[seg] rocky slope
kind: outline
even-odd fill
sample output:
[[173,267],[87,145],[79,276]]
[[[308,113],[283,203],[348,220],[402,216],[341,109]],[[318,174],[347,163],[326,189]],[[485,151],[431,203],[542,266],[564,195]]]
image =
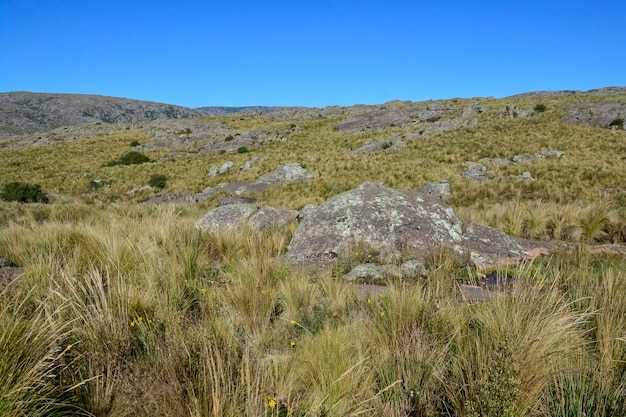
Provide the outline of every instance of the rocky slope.
[[202,111],[174,105],[112,97],[92,95],[36,93],[25,92],[0,93],[0,138],[36,132],[46,132],[60,127],[102,123],[113,123],[154,120],[161,119],[177,119],[204,115]]

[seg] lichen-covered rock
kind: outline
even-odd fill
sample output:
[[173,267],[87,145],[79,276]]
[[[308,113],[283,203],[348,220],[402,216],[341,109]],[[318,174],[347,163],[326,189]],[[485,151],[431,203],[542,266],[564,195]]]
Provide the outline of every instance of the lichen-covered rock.
[[566,122],[584,125],[589,125],[620,130],[626,129],[626,103],[611,101],[607,101],[599,103],[590,103],[588,102],[575,104],[564,108],[569,114],[562,119]]
[[443,247],[457,247],[462,241],[461,221],[450,207],[435,199],[416,191],[408,191],[386,188],[382,184],[366,183],[359,187],[333,197],[302,221],[289,245],[286,259],[294,263],[326,262],[331,261],[339,256],[348,256],[355,245],[363,245],[378,250],[381,262],[393,262],[405,251],[418,254],[423,258],[434,254]]
[[498,114],[498,118],[508,119],[522,117],[526,117],[535,114],[535,111],[532,109],[522,109],[515,106],[510,107],[506,106],[500,110]]
[[471,222],[467,226],[463,234],[463,246],[469,255],[472,262],[476,265],[482,266],[487,265],[502,265],[518,263],[527,257],[527,253],[525,247],[516,239],[507,235],[503,232],[497,229]]
[[452,196],[450,189],[450,185],[448,181],[445,180],[438,183],[429,183],[422,187],[419,191],[434,198],[438,198],[444,202],[447,202]]
[[309,180],[315,177],[315,175],[304,168],[297,162],[293,162],[285,165],[280,165],[272,172],[262,175],[258,180],[259,182],[270,183],[287,184],[295,182]]
[[257,209],[254,205],[246,204],[231,204],[229,205],[221,206],[209,211],[198,220],[196,222],[195,227],[201,230],[210,232],[214,232],[238,226],[248,219]]
[[472,180],[477,181],[484,181],[488,179],[495,174],[494,171],[487,170],[485,166],[479,163],[469,162],[468,167],[462,174],[463,178]]
[[277,227],[283,227],[296,218],[298,212],[294,210],[284,210],[271,207],[256,207],[256,205],[241,203],[223,205],[211,210],[201,217],[196,223],[196,228],[205,231],[212,232],[216,232],[241,226],[246,223],[256,230],[266,230]]

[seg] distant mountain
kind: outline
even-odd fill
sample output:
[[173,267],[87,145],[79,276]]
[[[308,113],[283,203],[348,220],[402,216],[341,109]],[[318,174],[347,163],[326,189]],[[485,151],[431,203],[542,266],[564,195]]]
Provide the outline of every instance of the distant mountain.
[[597,89],[592,89],[587,91],[575,90],[559,90],[539,91],[527,92],[514,95],[507,97],[509,98],[537,97],[560,96],[568,95],[572,95],[589,93],[608,94],[617,94],[626,93],[626,87],[618,86],[614,86],[612,87],[605,87]]
[[122,98],[93,95],[20,92],[0,93],[0,138],[36,132],[45,132],[59,127],[85,124],[148,121],[160,119],[178,119],[206,115],[203,111],[184,107],[166,104]]
[[275,111],[282,108],[281,107],[265,106],[253,106],[237,107],[215,106],[207,106],[195,109],[201,111],[208,115],[225,115],[235,113],[250,112],[254,112],[262,114],[270,113]]

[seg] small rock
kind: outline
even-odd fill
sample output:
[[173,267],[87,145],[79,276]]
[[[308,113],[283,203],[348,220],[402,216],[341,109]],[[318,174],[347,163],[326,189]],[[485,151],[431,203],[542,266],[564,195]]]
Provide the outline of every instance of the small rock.
[[297,162],[293,162],[285,165],[279,165],[275,171],[265,174],[258,178],[258,182],[271,183],[288,184],[294,182],[310,180],[316,176],[304,168]]
[[261,160],[261,158],[257,157],[255,157],[245,163],[240,168],[240,169],[245,170],[251,169],[253,165],[257,162]]
[[223,206],[233,204],[256,204],[258,200],[257,199],[249,198],[226,197],[223,197],[218,199],[218,206]]
[[540,155],[544,157],[553,157],[560,158],[565,156],[565,152],[557,150],[544,150],[540,152]]
[[133,195],[138,192],[150,189],[153,188],[148,185],[144,185],[146,186],[136,187],[126,192],[127,195]]
[[533,181],[536,179],[534,179],[529,171],[526,171],[516,178],[519,180],[529,181]]
[[447,202],[452,196],[449,183],[445,180],[438,183],[429,183],[422,187],[419,191],[432,197],[441,199],[442,201]]

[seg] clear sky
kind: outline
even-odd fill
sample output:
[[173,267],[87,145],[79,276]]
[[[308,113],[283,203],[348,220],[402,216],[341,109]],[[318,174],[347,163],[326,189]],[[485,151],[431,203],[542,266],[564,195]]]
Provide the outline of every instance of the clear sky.
[[374,104],[396,99],[416,101],[454,97],[503,96],[535,90],[586,89],[626,84],[626,0],[548,1],[501,0],[497,1],[287,0],[162,1],[158,0],[0,0],[0,91],[27,91],[94,94],[132,98],[190,106],[298,105],[320,107],[331,105]]

